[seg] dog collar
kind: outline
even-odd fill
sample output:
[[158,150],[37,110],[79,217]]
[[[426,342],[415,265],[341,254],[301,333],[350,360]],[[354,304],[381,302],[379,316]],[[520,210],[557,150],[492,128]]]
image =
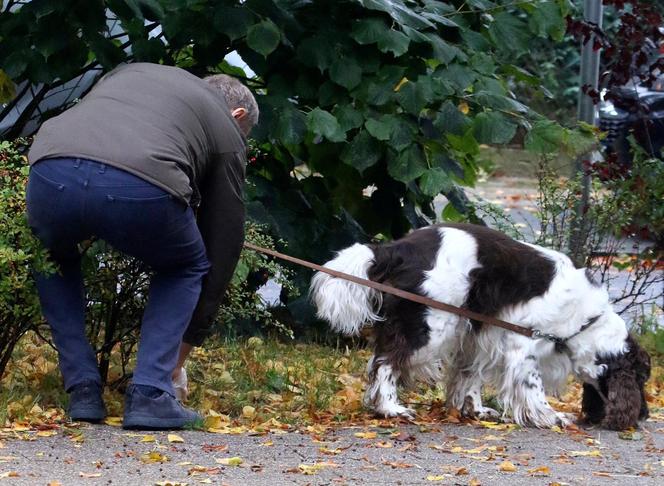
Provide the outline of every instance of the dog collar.
[[544,333],[536,329],[533,329],[533,338],[538,339],[544,339],[554,343],[555,350],[560,353],[569,353],[569,349],[567,342],[581,333],[593,325],[601,316],[601,314],[589,319],[587,323],[582,326],[576,333],[564,338],[552,334]]

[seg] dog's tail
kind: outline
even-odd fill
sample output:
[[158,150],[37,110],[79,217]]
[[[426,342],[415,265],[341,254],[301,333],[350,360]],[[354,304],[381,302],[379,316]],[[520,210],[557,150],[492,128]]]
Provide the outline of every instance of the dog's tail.
[[[333,330],[348,335],[357,335],[365,325],[381,319],[378,314],[382,301],[382,294],[374,289],[323,273],[318,271],[313,277],[310,290],[310,295],[317,308],[317,315],[328,322]],[[369,270],[374,263],[374,252],[366,245],[356,244],[339,252],[336,258],[327,262],[325,267],[367,279]]]

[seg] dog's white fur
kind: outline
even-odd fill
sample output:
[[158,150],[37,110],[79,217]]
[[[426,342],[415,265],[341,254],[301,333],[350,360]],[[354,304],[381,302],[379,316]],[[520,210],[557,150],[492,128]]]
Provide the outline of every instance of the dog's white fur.
[[[440,380],[438,372],[441,368],[447,377],[447,406],[455,407],[465,414],[483,417],[496,416],[497,412],[482,405],[481,390],[484,383],[492,384],[505,411],[518,424],[546,427],[569,422],[565,416],[552,410],[544,393],[558,394],[571,371],[584,381],[594,381],[604,370],[594,362],[598,355],[612,355],[626,352],[627,329],[623,320],[612,310],[606,290],[589,282],[583,269],[575,269],[570,259],[562,253],[530,245],[555,263],[555,275],[547,291],[542,295],[502,310],[496,317],[512,323],[562,337],[572,336],[592,317],[602,315],[595,324],[568,341],[568,353],[557,352],[550,341],[529,338],[494,326],[483,325],[477,333],[467,320],[456,315],[431,308],[426,310],[425,321],[429,329],[429,341],[413,353],[407,364],[409,375]],[[470,286],[469,273],[480,265],[477,259],[477,242],[471,234],[457,228],[439,227],[438,231],[442,240],[433,269],[426,272],[420,290],[422,295],[460,307],[466,300]],[[318,309],[318,316],[328,321],[333,330],[351,335],[380,319],[381,295],[378,291],[318,272],[312,280],[311,295]],[[396,391],[401,374],[388,363],[375,361],[373,356],[367,368],[376,370],[365,394],[365,404],[384,416],[412,416],[413,412],[399,403]],[[375,255],[369,247],[357,244],[340,252],[325,266],[365,278]]]

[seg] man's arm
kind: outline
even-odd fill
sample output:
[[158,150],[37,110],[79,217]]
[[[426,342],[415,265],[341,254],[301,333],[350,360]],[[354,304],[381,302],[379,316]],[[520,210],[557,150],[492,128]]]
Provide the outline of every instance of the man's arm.
[[209,333],[219,306],[236,267],[243,244],[245,215],[243,196],[243,189],[245,173],[245,163],[242,154],[229,153],[221,155],[219,160],[212,164],[200,188],[201,202],[197,217],[198,226],[205,244],[208,259],[211,265],[210,270],[204,279],[201,294],[190,324],[183,338],[183,342],[195,346],[200,346]]

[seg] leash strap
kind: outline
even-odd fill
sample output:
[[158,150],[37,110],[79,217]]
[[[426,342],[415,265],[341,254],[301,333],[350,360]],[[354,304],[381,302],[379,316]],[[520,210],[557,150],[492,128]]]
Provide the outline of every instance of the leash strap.
[[306,267],[339,278],[405,299],[436,309],[451,313],[470,319],[505,329],[532,338],[542,338],[550,340],[549,335],[541,333],[540,331],[526,328],[489,316],[481,314],[459,307],[443,303],[427,297],[380,283],[358,277],[342,272],[330,269],[322,266],[249,243],[245,241],[244,246],[249,249]]

